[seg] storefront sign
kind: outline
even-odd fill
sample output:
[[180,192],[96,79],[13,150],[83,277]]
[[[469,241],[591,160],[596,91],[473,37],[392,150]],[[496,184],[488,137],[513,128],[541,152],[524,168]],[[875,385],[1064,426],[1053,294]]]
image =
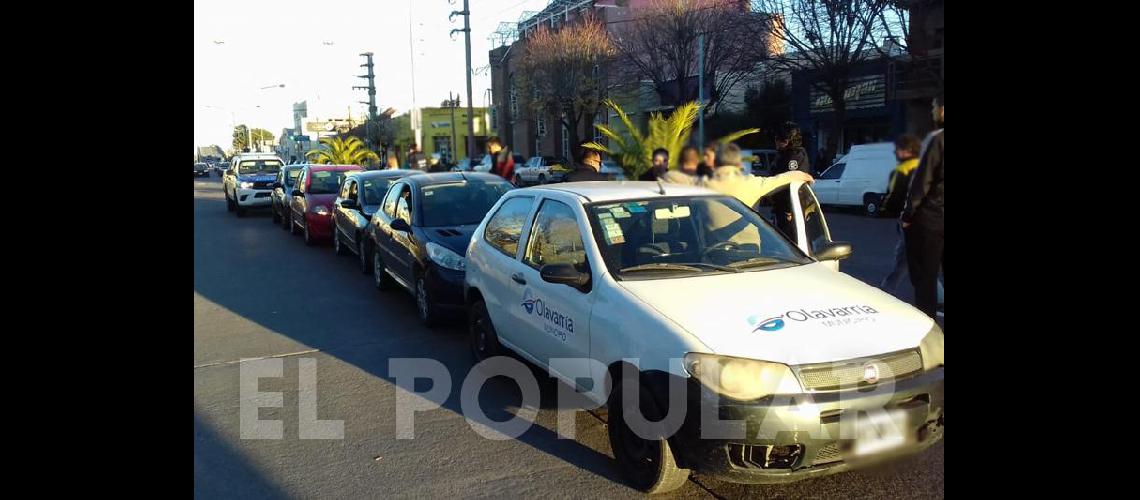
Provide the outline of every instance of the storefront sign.
[[[854,77],[849,81],[844,98],[847,110],[876,108],[885,106],[886,75],[871,75],[860,77]],[[832,112],[832,101],[831,97],[813,87],[811,94],[811,101],[810,114]]]

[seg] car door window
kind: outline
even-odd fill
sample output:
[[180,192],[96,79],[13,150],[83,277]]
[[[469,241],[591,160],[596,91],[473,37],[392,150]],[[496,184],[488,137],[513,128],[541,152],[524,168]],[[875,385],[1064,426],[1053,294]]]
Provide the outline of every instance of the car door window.
[[348,199],[350,191],[353,181],[348,179],[343,185],[338,195],[341,199]]
[[348,199],[358,200],[358,195],[359,183],[354,180],[347,183],[349,185],[348,194]]
[[390,188],[384,198],[382,209],[382,212],[386,214],[390,218],[395,218],[395,210],[400,191],[403,189],[404,185],[398,183]]
[[801,207],[804,215],[805,233],[809,247],[813,255],[823,249],[831,240],[822,209],[807,184],[805,184],[800,186],[798,193]]
[[533,198],[520,196],[512,198],[504,202],[497,212],[488,221],[484,233],[484,239],[493,247],[512,259],[516,257],[520,238],[525,220],[530,211]]
[[845,163],[839,163],[834,165],[821,174],[820,179],[823,180],[833,180],[840,179],[845,169]]
[[410,212],[411,198],[410,190],[407,186],[403,186],[397,200],[395,214],[396,218],[402,219],[410,225],[412,221]]
[[571,264],[580,272],[586,272],[586,255],[577,219],[573,210],[567,205],[555,200],[547,200],[542,203],[533,223],[523,262],[537,270],[548,264]]

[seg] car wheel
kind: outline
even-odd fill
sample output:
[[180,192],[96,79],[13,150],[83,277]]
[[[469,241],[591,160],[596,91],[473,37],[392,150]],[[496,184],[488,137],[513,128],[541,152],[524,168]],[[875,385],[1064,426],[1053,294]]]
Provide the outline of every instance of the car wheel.
[[546,178],[544,174],[539,174],[538,179],[538,183],[541,184],[545,184],[546,182]]
[[[664,438],[649,440],[643,439],[631,430],[624,418],[624,411],[622,405],[624,388],[620,380],[615,380],[608,405],[608,420],[607,429],[612,452],[623,474],[633,487],[650,494],[669,492],[683,486],[689,475],[690,470],[677,467],[668,440]],[[661,416],[654,403],[651,394],[640,384],[630,389],[639,391],[642,410],[646,418],[652,421],[660,420]]]
[[297,226],[293,212],[290,210],[290,214],[288,222],[289,232],[292,236],[298,234]]
[[334,225],[333,232],[333,243],[334,251],[335,255],[339,256],[348,255],[348,249],[341,244],[341,240],[339,236],[339,231]]
[[357,250],[360,268],[362,274],[367,274],[372,271],[366,250],[365,242],[360,235],[357,237],[358,245]]
[[434,305],[433,300],[428,291],[426,284],[425,272],[421,272],[416,276],[415,291],[415,295],[418,313],[421,323],[428,327],[434,327],[438,322],[438,314]]
[[380,254],[379,250],[374,250],[372,253],[372,270],[374,278],[374,284],[377,289],[383,291],[391,290],[393,284],[393,280],[387,273]]
[[277,224],[281,222],[281,216],[277,210],[276,207],[271,205],[272,221],[272,223]]
[[231,212],[235,211],[235,206],[236,206],[233,200],[229,197],[228,192],[224,192],[227,211]]
[[476,362],[502,354],[501,345],[498,340],[497,335],[490,318],[484,301],[480,300],[473,304],[469,311],[469,331],[472,353]]
[[874,217],[878,216],[881,212],[880,200],[878,196],[873,194],[866,194],[864,197],[864,208],[866,216]]
[[311,236],[307,222],[303,220],[302,223],[302,232],[305,245],[310,246],[314,246],[315,240]]
[[520,175],[516,174],[514,177],[514,184],[517,186],[522,186],[522,182],[523,182]]

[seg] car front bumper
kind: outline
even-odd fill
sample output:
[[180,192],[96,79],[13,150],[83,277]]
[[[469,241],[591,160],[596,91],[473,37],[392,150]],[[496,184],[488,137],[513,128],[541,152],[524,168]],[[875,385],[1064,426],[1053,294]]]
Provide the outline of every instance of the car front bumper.
[[331,239],[332,233],[332,218],[331,214],[321,215],[311,212],[307,212],[305,217],[311,239],[322,240]]
[[430,265],[425,276],[425,283],[428,288],[429,295],[435,304],[441,308],[454,309],[461,309],[466,306],[463,295],[465,271],[457,271],[443,268],[437,265]]
[[272,190],[246,189],[239,188],[236,192],[236,201],[239,206],[244,207],[268,207],[271,203]]
[[[883,462],[922,451],[937,443],[943,435],[944,368],[938,368],[919,375],[893,382],[893,388],[881,387],[865,394],[856,390],[772,398],[760,403],[737,403],[712,393],[693,380],[689,379],[688,411],[682,428],[670,439],[679,465],[730,482],[756,484],[792,482]],[[869,410],[878,414],[880,409],[902,417],[897,428],[901,431],[903,442],[887,450],[859,455],[854,454],[856,428]],[[744,439],[701,438],[701,407],[714,409],[719,419],[745,421]]]

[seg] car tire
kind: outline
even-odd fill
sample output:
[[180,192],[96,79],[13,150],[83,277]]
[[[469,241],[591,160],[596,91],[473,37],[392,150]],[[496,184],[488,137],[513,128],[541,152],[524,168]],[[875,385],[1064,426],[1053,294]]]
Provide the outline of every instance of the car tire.
[[224,192],[225,199],[227,211],[231,212],[235,211],[236,205],[232,199],[229,196],[228,192]]
[[479,362],[502,354],[502,348],[491,320],[488,313],[485,301],[479,300],[469,308],[469,330],[470,344],[475,361]]
[[877,195],[872,193],[864,194],[864,213],[870,217],[876,217],[880,215],[882,211],[881,202],[881,198]]
[[311,236],[307,222],[303,220],[302,223],[302,233],[304,242],[306,246],[312,246],[315,244],[315,240]]
[[275,206],[271,205],[272,223],[275,224],[279,224],[281,221],[281,216],[277,210]]
[[388,274],[386,270],[381,256],[379,251],[374,249],[372,253],[372,270],[374,281],[374,285],[378,291],[387,291],[393,288],[394,281]]
[[290,235],[294,235],[298,234],[297,226],[293,212],[292,212],[290,208],[290,214],[288,222],[288,228]]
[[439,315],[426,285],[426,272],[422,271],[417,273],[415,281],[415,296],[417,308],[417,313],[422,324],[427,327],[434,327],[439,323],[438,318]]
[[539,174],[538,179],[538,184],[542,185],[547,183],[546,182],[546,178],[545,174]]
[[[621,402],[624,389],[620,380],[615,380],[608,404],[608,419],[607,430],[612,452],[625,478],[634,488],[649,494],[670,492],[683,486],[691,471],[677,467],[668,439],[646,440],[639,437],[630,429],[624,419],[624,413]],[[654,403],[652,396],[644,386],[637,384],[643,413],[651,421],[660,420],[661,414]]]
[[367,251],[366,245],[362,235],[357,235],[357,251],[360,270],[362,274],[368,274],[372,271],[371,264]]
[[514,177],[514,182],[515,186],[522,186],[523,181],[522,180],[520,175],[516,174]]
[[349,250],[341,244],[341,240],[339,236],[340,231],[334,225],[333,232],[333,246],[334,254],[338,256],[343,256],[348,254]]

